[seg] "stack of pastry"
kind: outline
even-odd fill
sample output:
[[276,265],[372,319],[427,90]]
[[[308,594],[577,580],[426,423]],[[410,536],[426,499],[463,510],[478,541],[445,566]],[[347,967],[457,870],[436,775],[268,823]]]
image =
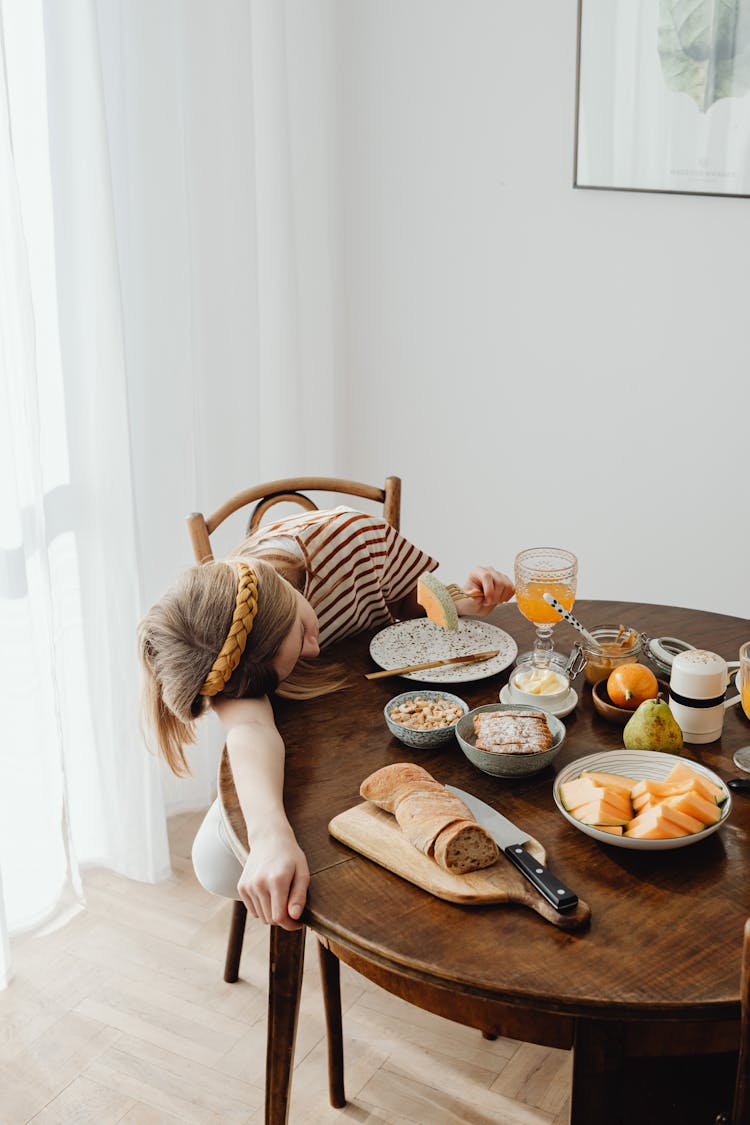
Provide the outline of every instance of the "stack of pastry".
[[549,749],[553,741],[546,715],[542,710],[510,710],[485,712],[475,715],[473,721],[477,748],[494,753],[510,754],[535,753]]

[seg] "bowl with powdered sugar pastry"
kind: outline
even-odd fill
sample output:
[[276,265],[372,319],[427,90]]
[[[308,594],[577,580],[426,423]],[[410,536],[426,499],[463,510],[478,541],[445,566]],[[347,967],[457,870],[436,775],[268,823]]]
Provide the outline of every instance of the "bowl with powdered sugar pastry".
[[456,737],[465,755],[471,763],[487,774],[508,778],[530,776],[548,767],[559,752],[565,740],[565,726],[559,718],[537,707],[517,704],[491,704],[472,709],[458,721]]

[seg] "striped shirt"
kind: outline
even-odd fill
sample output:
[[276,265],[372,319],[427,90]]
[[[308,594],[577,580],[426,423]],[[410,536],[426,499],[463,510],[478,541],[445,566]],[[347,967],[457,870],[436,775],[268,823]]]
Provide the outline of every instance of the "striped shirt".
[[320,648],[374,626],[391,623],[395,620],[388,606],[397,603],[414,589],[420,574],[436,569],[438,562],[414,546],[381,518],[343,507],[330,510],[308,512],[270,524],[253,534],[253,546],[270,547],[292,553],[303,561],[307,573],[304,594],[318,617]]

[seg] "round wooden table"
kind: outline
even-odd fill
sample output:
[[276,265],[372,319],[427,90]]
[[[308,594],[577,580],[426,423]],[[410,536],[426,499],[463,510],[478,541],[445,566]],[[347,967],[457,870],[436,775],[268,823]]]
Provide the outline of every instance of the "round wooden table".
[[[567,741],[552,767],[531,778],[509,781],[484,775],[467,761],[456,743],[435,751],[410,751],[389,735],[382,716],[383,706],[406,685],[402,678],[370,681],[369,635],[340,643],[330,655],[350,666],[352,687],[344,693],[301,704],[277,699],[274,706],[287,749],[285,801],[290,820],[307,855],[312,875],[304,921],[322,941],[324,970],[335,1000],[338,959],[412,1003],[485,1032],[574,1050],[571,1121],[576,1125],[646,1122],[626,1088],[629,1060],[682,1055],[704,1056],[737,1050],[740,1012],[740,966],[744,924],[750,913],[750,798],[737,794],[728,824],[705,840],[677,850],[637,852],[600,844],[574,828],[557,812],[551,792],[555,772],[577,758],[622,746],[622,729],[603,720],[592,707],[590,687],[578,677],[579,706],[565,719]],[[441,781],[471,792],[501,810],[545,846],[550,867],[592,907],[591,927],[582,933],[565,933],[522,905],[458,906],[437,899],[332,840],[326,829],[332,816],[358,803],[361,779],[387,763],[416,760]],[[271,928],[266,1121],[286,1122],[302,963],[303,933]],[[622,622],[651,636],[677,637],[733,660],[750,633],[748,620],[679,608],[612,602],[578,601],[575,614],[587,625]],[[706,746],[686,746],[682,756],[701,762],[726,779],[737,774],[731,753],[750,739],[750,724],[739,706],[727,710],[722,740]],[[513,603],[495,610],[489,619],[513,635],[521,652],[531,647],[534,632]],[[495,701],[511,669],[493,678],[451,687],[472,706]],[[247,853],[244,829],[226,769],[220,786],[238,854]],[[569,650],[578,635],[563,621],[555,629],[556,648]],[[341,1046],[335,1010],[327,1014],[334,1056]],[[333,1059],[332,1100],[343,1101],[343,1082]],[[717,1111],[731,1100],[731,1090],[715,1090]]]

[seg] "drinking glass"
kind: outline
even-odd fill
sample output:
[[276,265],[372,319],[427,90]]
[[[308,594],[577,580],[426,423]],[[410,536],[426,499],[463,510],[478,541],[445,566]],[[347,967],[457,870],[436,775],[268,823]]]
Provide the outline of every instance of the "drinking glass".
[[569,550],[553,547],[535,547],[523,550],[515,557],[514,572],[517,605],[520,611],[536,628],[536,638],[533,649],[533,663],[538,667],[548,667],[553,654],[552,629],[561,618],[555,609],[544,600],[544,593],[552,595],[565,609],[571,610],[575,600],[577,580],[577,558]]
[[[742,708],[746,717],[750,720],[750,641],[743,643],[739,651],[739,657],[740,665],[738,677]],[[750,746],[744,746],[736,751],[733,758],[735,765],[746,772],[750,772]]]

